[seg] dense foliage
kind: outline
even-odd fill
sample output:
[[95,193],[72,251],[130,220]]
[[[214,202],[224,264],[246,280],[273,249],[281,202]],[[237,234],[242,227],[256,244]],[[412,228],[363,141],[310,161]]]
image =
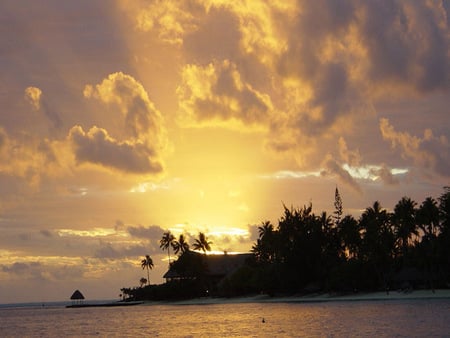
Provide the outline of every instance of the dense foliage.
[[264,222],[259,228],[259,237],[252,249],[255,256],[254,272],[260,275],[254,287],[255,291],[262,290],[268,293],[281,292],[296,292],[320,290],[330,291],[377,290],[383,289],[420,287],[425,288],[448,287],[450,280],[450,187],[444,187],[444,193],[436,200],[428,197],[420,206],[408,197],[403,197],[395,206],[392,212],[383,209],[378,201],[366,209],[358,219],[350,215],[342,217],[342,201],[337,188],[335,196],[335,211],[332,217],[323,212],[319,215],[314,214],[311,205],[300,208],[284,208],[284,213],[275,226],[269,222]]

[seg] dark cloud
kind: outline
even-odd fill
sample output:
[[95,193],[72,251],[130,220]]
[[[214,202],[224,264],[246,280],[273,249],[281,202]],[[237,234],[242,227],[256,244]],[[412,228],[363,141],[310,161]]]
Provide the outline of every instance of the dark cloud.
[[38,262],[32,262],[26,263],[20,262],[16,262],[10,265],[1,265],[0,268],[3,272],[19,277],[23,280],[32,280],[35,282],[62,280],[71,280],[82,277],[85,271],[85,269],[81,266],[55,265],[49,265]]
[[248,225],[248,230],[250,234],[250,241],[255,242],[259,237],[259,229],[258,231],[259,225]]
[[347,144],[344,138],[340,137],[338,141],[340,158],[343,161],[349,165],[355,167],[360,165],[361,163],[361,156],[359,152],[359,150],[349,150],[347,146]]
[[17,236],[21,239],[19,240],[25,241],[29,241],[31,239],[31,235],[28,233],[22,233]]
[[382,165],[380,168],[376,169],[372,169],[370,170],[370,174],[374,176],[378,176],[384,184],[389,185],[395,185],[399,184],[399,180],[392,173],[391,169],[386,166],[387,165]]
[[442,24],[448,16],[444,9],[423,1],[368,1],[361,3],[365,12],[359,21],[364,45],[367,47],[370,64],[370,78],[376,81],[393,81],[413,86],[420,91],[427,91],[440,88],[449,88],[449,73],[450,61],[448,57],[450,42],[448,33]]
[[354,178],[351,175],[348,171],[343,168],[341,164],[328,155],[323,165],[324,169],[321,173],[322,176],[335,176],[343,183],[349,186],[361,194],[361,188]]
[[162,172],[163,169],[162,164],[158,158],[154,158],[154,150],[141,143],[119,142],[109,136],[106,130],[94,127],[90,129],[86,134],[81,127],[76,126],[71,129],[69,136],[74,148],[76,159],[79,163],[88,162],[102,165],[123,171],[138,174],[150,173],[155,174]]
[[382,118],[380,121],[380,130],[383,138],[391,143],[392,148],[400,151],[402,157],[407,160],[412,160],[414,164],[423,169],[428,170],[430,169],[435,172],[444,177],[450,177],[450,143],[445,135],[439,136],[435,136],[430,129],[425,129],[423,137],[419,137],[412,135],[407,132],[401,132],[396,130],[390,123],[388,119]]
[[21,262],[15,262],[10,265],[2,265],[1,270],[6,273],[18,276],[23,279],[30,279],[45,280],[44,272],[45,268],[41,263],[37,262],[31,262],[27,263]]
[[94,258],[105,259],[110,259],[110,260],[144,256],[147,254],[152,254],[156,252],[154,248],[149,248],[148,246],[140,245],[135,245],[126,247],[122,247],[118,245],[114,245],[111,243],[103,243],[101,248],[97,249],[94,255]]
[[213,60],[236,59],[240,54],[239,50],[240,48],[239,44],[241,37],[238,18],[224,7],[218,8],[213,6],[206,16],[203,16],[203,20],[197,22],[198,29],[186,35],[183,40],[183,47],[187,53],[188,62],[196,64],[206,65]]
[[3,265],[2,267],[2,271],[4,272],[18,274],[22,274],[29,270],[31,266],[32,267],[40,266],[40,264],[38,263],[28,263],[16,262],[8,266],[7,265]]
[[53,232],[43,229],[45,230],[41,230],[40,233],[43,236],[48,238],[52,238],[53,236]]
[[162,236],[165,231],[167,231],[158,226],[154,225],[150,226],[146,226],[148,227],[140,226],[135,226],[137,227],[132,226],[128,227],[127,230],[130,235],[134,237],[142,239],[155,240],[159,240]]
[[53,128],[59,129],[63,126],[63,122],[61,117],[59,113],[48,104],[46,99],[44,98],[43,97],[41,104],[41,109],[52,124]]

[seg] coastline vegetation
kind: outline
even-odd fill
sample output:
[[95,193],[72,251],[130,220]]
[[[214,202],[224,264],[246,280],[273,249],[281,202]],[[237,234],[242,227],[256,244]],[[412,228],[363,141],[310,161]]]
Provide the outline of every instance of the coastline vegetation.
[[[159,285],[146,285],[141,280],[141,287],[120,289],[129,300],[173,300],[207,296],[230,297],[256,294],[279,295],[298,295],[318,292],[349,293],[361,291],[402,290],[406,292],[419,288],[432,290],[450,287],[450,187],[444,187],[444,192],[436,199],[428,197],[419,205],[408,197],[401,198],[390,212],[383,208],[378,200],[366,208],[358,219],[350,215],[343,215],[343,203],[337,187],[335,191],[334,211],[330,216],[325,212],[315,215],[311,204],[298,208],[284,206],[284,212],[275,225],[269,221],[262,222],[258,228],[259,236],[242,265],[221,279],[213,278],[208,270],[209,263],[206,251],[210,250],[212,244],[201,232],[192,247],[204,253],[191,252],[183,234],[178,240],[169,232],[165,233],[160,243],[163,250],[173,249],[178,258],[169,264],[169,271],[177,271],[176,278],[168,278],[166,283]],[[142,261],[143,267],[151,268]]]

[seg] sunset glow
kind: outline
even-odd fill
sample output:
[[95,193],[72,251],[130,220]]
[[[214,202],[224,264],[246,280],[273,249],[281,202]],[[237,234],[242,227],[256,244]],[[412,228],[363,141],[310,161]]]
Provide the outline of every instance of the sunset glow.
[[147,254],[153,258],[152,283],[162,283],[169,255],[158,246],[164,230],[185,235],[190,244],[201,231],[212,241],[213,252],[249,252],[258,235],[257,226],[268,219],[276,223],[285,205],[301,206],[312,203],[314,211],[332,213],[335,187],[339,186],[345,213],[355,215],[378,199],[388,209],[405,194],[420,203],[428,196],[438,197],[450,177],[450,14],[448,1],[231,1],[211,0],[177,1],[120,0],[108,1],[6,1],[0,4],[1,53],[0,102],[0,302],[66,300],[75,289],[82,289],[98,298],[116,298],[121,287],[137,285],[144,274],[139,261]]

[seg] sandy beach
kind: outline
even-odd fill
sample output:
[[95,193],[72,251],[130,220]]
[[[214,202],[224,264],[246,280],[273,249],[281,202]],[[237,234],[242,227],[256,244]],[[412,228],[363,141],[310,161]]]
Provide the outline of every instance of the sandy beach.
[[162,304],[185,305],[229,304],[240,303],[302,303],[325,302],[337,302],[360,301],[378,301],[401,300],[434,299],[450,299],[450,289],[437,289],[434,293],[430,290],[415,290],[407,292],[400,291],[380,292],[343,294],[331,294],[325,293],[311,294],[303,296],[278,296],[272,297],[265,295],[260,295],[244,297],[226,298],[215,298],[209,297],[178,301],[168,302],[150,302],[145,304]]

